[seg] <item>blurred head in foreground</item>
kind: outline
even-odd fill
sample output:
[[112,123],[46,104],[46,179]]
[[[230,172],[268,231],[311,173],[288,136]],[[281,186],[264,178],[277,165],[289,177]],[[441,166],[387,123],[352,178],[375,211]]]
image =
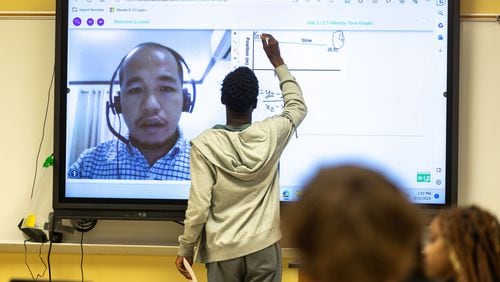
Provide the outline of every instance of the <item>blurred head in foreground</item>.
[[379,173],[363,168],[352,166],[322,168],[315,177],[307,184],[299,201],[286,212],[284,229],[288,231],[292,243],[300,252],[305,272],[313,281],[375,282],[403,281],[413,269],[416,257],[415,252],[420,242],[421,226],[420,216],[415,206],[411,204],[395,185]]

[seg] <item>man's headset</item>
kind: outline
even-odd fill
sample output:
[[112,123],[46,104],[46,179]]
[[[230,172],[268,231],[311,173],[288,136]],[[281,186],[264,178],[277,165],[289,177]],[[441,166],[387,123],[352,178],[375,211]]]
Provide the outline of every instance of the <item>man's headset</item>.
[[107,125],[112,134],[116,136],[120,140],[125,143],[129,143],[129,140],[115,130],[111,123],[109,115],[110,109],[114,116],[122,113],[121,104],[121,91],[118,91],[118,95],[113,95],[113,88],[115,80],[120,71],[120,70],[124,63],[131,53],[135,52],[139,48],[147,46],[166,50],[171,53],[176,61],[181,73],[186,70],[188,77],[187,81],[183,79],[183,85],[188,85],[191,89],[191,93],[187,88],[183,88],[183,106],[182,111],[192,113],[196,99],[196,83],[190,76],[190,69],[182,56],[174,50],[166,46],[157,43],[147,42],[138,45],[124,56],[115,70],[110,81],[108,97],[108,101],[106,103],[106,117]]

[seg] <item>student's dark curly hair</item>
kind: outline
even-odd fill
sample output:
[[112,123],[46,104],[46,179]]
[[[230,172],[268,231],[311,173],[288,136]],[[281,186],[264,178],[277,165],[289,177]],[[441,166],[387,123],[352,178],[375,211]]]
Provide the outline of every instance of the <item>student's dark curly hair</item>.
[[457,207],[444,210],[437,216],[443,236],[454,253],[454,258],[452,263],[456,271],[463,275],[464,281],[473,282],[496,282],[500,281],[500,223],[494,215],[478,206],[473,205],[465,207]]
[[228,74],[223,81],[221,91],[221,101],[232,111],[238,113],[244,113],[252,107],[256,107],[258,92],[259,90],[258,81],[253,71],[246,67],[239,67]]

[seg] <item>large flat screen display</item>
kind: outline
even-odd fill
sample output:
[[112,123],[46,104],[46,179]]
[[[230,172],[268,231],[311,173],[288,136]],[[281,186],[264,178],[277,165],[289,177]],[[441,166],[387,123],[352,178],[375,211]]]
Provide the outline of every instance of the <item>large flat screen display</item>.
[[[283,202],[297,200],[304,185],[320,166],[344,163],[366,166],[382,172],[395,181],[415,204],[442,206],[453,203],[456,184],[457,55],[458,4],[444,0],[100,0],[57,0],[55,151],[54,210],[62,216],[118,218],[182,217],[189,193],[189,141],[204,130],[225,122],[225,109],[220,100],[221,83],[227,73],[239,66],[252,68],[259,80],[259,98],[253,121],[281,113],[283,105],[280,89],[272,67],[262,49],[260,33],[270,33],[278,40],[284,60],[301,86],[309,111],[280,159],[280,198]],[[171,53],[175,61],[175,78],[182,80],[182,102],[175,104],[149,97],[125,103],[128,97],[150,89],[169,91],[171,82],[167,76],[152,84],[140,78],[124,82],[128,76],[122,62],[144,45],[160,45]],[[134,141],[153,136],[169,140],[159,155],[149,146],[134,146]],[[154,111],[170,112],[165,117],[155,116]]]

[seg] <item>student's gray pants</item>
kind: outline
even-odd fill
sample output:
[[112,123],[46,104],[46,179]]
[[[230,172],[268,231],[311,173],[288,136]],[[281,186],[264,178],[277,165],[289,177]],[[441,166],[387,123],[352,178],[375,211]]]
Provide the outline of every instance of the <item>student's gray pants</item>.
[[208,282],[281,282],[281,250],[278,243],[275,244],[254,253],[241,257],[224,261],[207,263],[206,265],[208,277]]

